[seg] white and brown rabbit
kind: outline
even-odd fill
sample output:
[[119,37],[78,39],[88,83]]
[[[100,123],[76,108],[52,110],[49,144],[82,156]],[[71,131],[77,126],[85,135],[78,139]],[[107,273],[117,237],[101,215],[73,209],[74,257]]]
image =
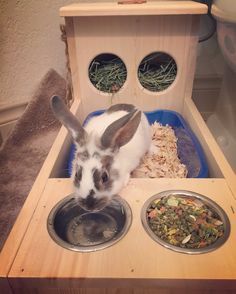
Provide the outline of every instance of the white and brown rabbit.
[[151,134],[149,125],[145,114],[138,110],[132,104],[117,104],[112,106],[101,115],[91,118],[85,127],[83,128],[76,117],[71,113],[62,100],[57,96],[53,96],[51,100],[51,107],[56,117],[68,130],[71,134],[76,146],[76,152],[73,164],[73,171],[72,176],[74,180],[75,190],[78,200],[80,206],[86,210],[91,211],[99,210],[107,205],[113,196],[117,195],[120,191],[128,182],[131,173],[139,164],[140,160],[145,153],[149,150],[151,142]]

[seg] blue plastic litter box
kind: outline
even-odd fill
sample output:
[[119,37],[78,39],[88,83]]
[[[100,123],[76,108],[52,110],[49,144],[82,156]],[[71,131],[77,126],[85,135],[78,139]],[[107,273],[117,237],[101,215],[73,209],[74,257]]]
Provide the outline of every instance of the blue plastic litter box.
[[[157,111],[145,112],[145,113],[150,124],[152,124],[156,121],[164,125],[168,125],[172,127],[178,140],[177,141],[177,151],[181,162],[187,166],[188,172],[187,178],[208,178],[208,168],[205,156],[202,148],[197,138],[181,115],[175,111],[163,110],[155,110]],[[70,177],[72,173],[72,162],[74,158],[75,150],[75,146],[76,145],[72,144],[69,155],[68,163],[67,167],[68,177]],[[89,114],[85,120],[84,125],[93,117],[102,114],[105,110],[99,110]]]

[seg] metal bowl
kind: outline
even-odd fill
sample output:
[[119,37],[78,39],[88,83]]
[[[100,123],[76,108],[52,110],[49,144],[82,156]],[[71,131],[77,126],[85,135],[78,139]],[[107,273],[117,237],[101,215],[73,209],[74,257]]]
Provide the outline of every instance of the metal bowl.
[[87,252],[95,251],[109,247],[119,241],[127,232],[131,224],[132,218],[131,210],[127,202],[119,196],[115,197],[103,210],[94,212],[89,212],[82,209],[78,204],[73,193],[59,202],[51,211],[48,217],[47,228],[50,236],[56,243],[65,248],[76,251]]
[[[217,204],[213,201],[207,197],[200,194],[189,191],[181,190],[168,190],[170,191],[165,191],[157,194],[148,199],[144,204],[141,213],[141,218],[143,226],[146,231],[150,237],[161,245],[167,248],[177,252],[189,254],[197,254],[206,253],[214,250],[218,248],[225,243],[230,234],[230,223],[228,217],[222,208]],[[150,227],[147,215],[147,210],[150,206],[152,202],[163,197],[169,196],[172,195],[186,197],[192,197],[199,200],[206,205],[212,210],[217,213],[223,223],[224,231],[224,235],[216,240],[214,243],[203,248],[199,248],[193,249],[179,247],[174,245],[170,244],[163,240],[154,233]]]

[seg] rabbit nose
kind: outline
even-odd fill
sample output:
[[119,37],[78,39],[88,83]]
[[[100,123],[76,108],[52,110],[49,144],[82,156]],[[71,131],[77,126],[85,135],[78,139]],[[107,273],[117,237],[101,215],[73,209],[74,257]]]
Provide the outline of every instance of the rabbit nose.
[[95,193],[93,189],[91,189],[89,194],[86,198],[86,204],[88,208],[93,208],[95,206],[96,198],[94,196]]

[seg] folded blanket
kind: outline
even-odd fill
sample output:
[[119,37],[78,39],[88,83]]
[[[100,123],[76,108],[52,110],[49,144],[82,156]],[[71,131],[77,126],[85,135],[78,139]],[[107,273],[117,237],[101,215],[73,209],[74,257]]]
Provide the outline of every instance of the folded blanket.
[[0,242],[0,251],[5,241],[30,190],[50,149],[59,130],[60,125],[55,119],[51,111],[49,103],[50,97],[56,94],[65,99],[66,91],[66,81],[56,71],[50,70],[43,79],[20,119],[17,122],[14,128],[0,152]]

